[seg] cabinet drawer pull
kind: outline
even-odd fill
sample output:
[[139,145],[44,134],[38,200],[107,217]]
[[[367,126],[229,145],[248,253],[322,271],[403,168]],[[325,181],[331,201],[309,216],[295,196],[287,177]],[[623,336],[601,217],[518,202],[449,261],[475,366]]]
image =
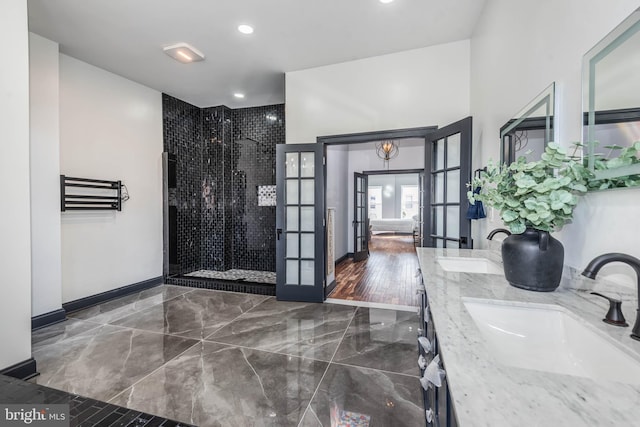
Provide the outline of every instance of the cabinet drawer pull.
[[427,364],[427,362],[424,356],[422,355],[420,355],[418,360],[418,364],[420,368],[420,369],[424,370],[426,368]]
[[422,336],[418,338],[418,341],[420,345],[427,354],[432,351],[432,345],[428,338]]
[[425,411],[425,416],[426,420],[428,423],[432,423],[434,420],[434,412],[430,407],[429,409]]
[[431,384],[437,387],[441,387],[447,372],[440,367],[440,356],[436,355],[426,368],[423,376],[420,381],[423,385],[423,389],[425,387],[423,381],[424,379],[427,384],[427,388]]
[[420,381],[422,388],[426,391],[427,391],[433,386],[431,382],[424,376],[422,376],[419,381]]

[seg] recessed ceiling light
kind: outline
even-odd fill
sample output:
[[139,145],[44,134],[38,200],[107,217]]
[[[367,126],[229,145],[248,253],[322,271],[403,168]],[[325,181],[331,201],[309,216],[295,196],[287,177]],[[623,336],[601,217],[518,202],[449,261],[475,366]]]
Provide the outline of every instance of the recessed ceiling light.
[[204,55],[200,51],[186,43],[179,43],[164,47],[163,50],[165,53],[181,63],[187,63],[196,62],[204,60]]
[[380,2],[385,4],[393,2],[395,0],[379,0]]
[[245,98],[245,95],[242,93],[234,93],[234,97],[241,99]]
[[252,34],[254,31],[253,27],[249,25],[245,24],[242,24],[238,26],[238,31],[244,34]]

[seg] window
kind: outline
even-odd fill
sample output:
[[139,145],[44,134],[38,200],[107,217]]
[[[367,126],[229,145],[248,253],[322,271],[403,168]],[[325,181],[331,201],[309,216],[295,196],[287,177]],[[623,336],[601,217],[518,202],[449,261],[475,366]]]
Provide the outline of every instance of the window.
[[368,203],[369,211],[368,213],[369,219],[382,219],[382,186],[368,186]]
[[413,217],[419,215],[419,191],[417,185],[401,185],[401,198],[402,202],[401,211],[401,217],[408,219]]

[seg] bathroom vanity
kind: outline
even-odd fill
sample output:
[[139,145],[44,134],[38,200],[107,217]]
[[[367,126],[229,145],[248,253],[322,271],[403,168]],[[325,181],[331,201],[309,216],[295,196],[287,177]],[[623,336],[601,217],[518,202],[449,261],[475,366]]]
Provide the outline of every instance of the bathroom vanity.
[[607,301],[589,293],[594,290],[622,300],[622,310],[629,323],[635,319],[636,288],[583,278],[574,270],[566,269],[562,283],[556,291],[542,293],[523,290],[510,286],[501,271],[501,259],[498,251],[484,250],[417,248],[424,288],[419,314],[424,325],[421,334],[429,340],[430,352],[418,344],[427,365],[438,355],[440,360],[438,368],[446,372],[440,387],[428,383],[424,392],[427,426],[444,426],[613,425],[637,425],[640,415],[640,342],[630,338],[631,327],[616,327],[601,322],[608,308]]

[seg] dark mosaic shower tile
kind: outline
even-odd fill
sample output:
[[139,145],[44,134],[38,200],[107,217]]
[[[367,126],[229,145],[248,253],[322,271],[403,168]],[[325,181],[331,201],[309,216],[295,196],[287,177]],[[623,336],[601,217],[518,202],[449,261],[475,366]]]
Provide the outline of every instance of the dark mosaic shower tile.
[[167,283],[186,287],[206,289],[256,294],[261,295],[275,296],[275,286],[271,284],[252,283],[243,281],[231,281],[215,279],[210,279],[186,276],[180,276],[178,277],[169,277],[166,279]]
[[201,160],[202,180],[201,241],[201,264],[203,268],[214,270],[226,270],[232,267],[232,237],[228,230],[229,226],[232,222],[231,201],[229,194],[232,183],[232,166],[229,154],[232,150],[231,127],[232,114],[230,109],[224,106],[203,109],[203,155]]
[[233,111],[234,138],[233,229],[233,268],[249,270],[275,271],[275,206],[258,206],[258,186],[275,185],[275,156],[276,144],[285,143],[285,113],[284,104],[276,105],[238,109]]
[[202,156],[202,113],[200,108],[167,95],[163,93],[163,128],[164,150],[176,156],[176,167],[177,181],[176,198],[177,208],[178,262],[181,272],[191,271],[200,268],[200,256],[201,238],[200,233],[201,191],[201,175],[200,160]]
[[275,184],[275,145],[285,142],[284,104],[231,110],[226,105],[201,109],[163,93],[164,150],[176,155],[178,182],[175,196],[178,209],[177,221],[179,274],[201,269],[222,271],[232,269],[275,271],[275,206],[258,206],[258,186]]

